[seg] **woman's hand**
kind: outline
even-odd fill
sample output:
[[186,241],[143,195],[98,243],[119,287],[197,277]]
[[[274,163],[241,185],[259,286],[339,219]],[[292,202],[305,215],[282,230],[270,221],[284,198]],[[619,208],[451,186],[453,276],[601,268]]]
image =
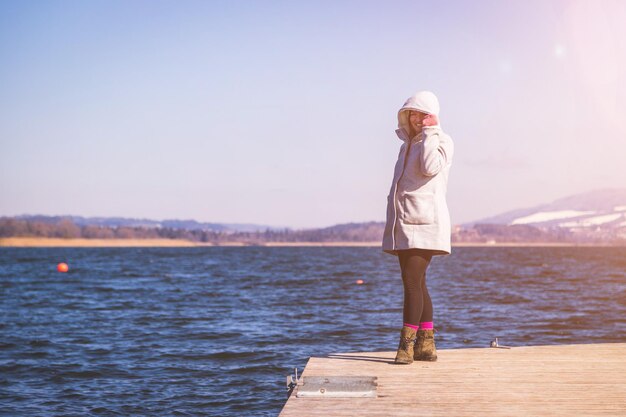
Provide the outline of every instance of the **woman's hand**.
[[422,121],[422,125],[425,127],[426,126],[434,126],[439,124],[439,121],[436,115],[432,114],[428,114]]

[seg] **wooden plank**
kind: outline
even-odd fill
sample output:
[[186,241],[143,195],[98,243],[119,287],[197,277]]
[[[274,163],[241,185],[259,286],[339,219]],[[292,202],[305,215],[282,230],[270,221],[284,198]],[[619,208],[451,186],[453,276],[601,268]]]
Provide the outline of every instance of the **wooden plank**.
[[626,416],[626,343],[598,343],[559,345],[523,346],[509,349],[489,348],[439,349],[437,362],[417,361],[409,365],[394,365],[395,351],[377,352],[339,353],[309,359],[302,376],[376,376],[378,380],[377,398],[297,398],[295,389],[281,412],[279,417],[304,416],[462,416],[570,416],[574,415],[597,416]]

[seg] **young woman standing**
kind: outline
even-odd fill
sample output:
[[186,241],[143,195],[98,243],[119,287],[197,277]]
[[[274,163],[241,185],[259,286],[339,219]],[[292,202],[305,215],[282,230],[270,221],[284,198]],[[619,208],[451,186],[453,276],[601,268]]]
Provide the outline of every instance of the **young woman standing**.
[[454,148],[451,137],[442,131],[438,118],[440,109],[437,97],[431,91],[421,91],[408,98],[398,113],[398,127],[396,133],[402,143],[395,168],[392,185],[387,200],[387,214],[382,246],[383,252],[398,256],[404,289],[403,324],[395,364],[409,364],[416,360],[426,360],[433,361],[437,359],[434,341],[433,308],[426,282],[426,270],[433,256],[451,254],[451,224],[446,199],[447,184]]

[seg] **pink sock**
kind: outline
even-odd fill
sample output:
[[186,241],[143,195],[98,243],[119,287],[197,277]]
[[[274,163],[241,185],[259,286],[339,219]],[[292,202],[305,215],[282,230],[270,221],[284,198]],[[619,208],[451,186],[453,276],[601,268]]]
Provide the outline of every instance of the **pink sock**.
[[433,323],[432,321],[430,322],[421,322],[419,323],[419,327],[422,329],[433,329]]
[[403,323],[404,326],[410,327],[416,330],[418,330],[419,327],[420,326],[407,323]]

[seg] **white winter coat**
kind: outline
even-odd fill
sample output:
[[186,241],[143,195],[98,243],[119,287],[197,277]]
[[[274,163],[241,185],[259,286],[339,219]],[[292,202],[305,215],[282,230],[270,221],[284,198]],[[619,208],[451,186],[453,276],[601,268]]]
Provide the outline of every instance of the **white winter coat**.
[[448,178],[454,150],[453,142],[450,136],[443,132],[441,125],[423,127],[421,132],[412,138],[408,138],[408,110],[415,110],[439,116],[439,104],[436,96],[430,91],[421,91],[408,99],[398,112],[398,128],[395,133],[402,141],[387,202],[386,224],[382,244],[382,251],[398,256],[397,250],[413,248],[429,249],[435,251],[434,255],[451,255],[451,222],[446,197]]

